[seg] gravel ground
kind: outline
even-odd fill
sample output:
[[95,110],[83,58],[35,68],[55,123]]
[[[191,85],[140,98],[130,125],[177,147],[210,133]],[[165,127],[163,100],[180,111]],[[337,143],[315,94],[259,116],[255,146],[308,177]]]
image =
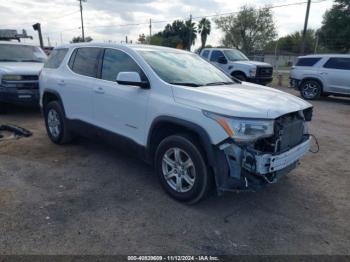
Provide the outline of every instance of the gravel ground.
[[[313,103],[315,107],[314,119],[310,131],[317,136],[322,150],[317,154],[309,154],[303,158],[300,166],[278,183],[259,193],[228,193],[221,197],[212,196],[195,206],[187,206],[174,201],[163,192],[151,168],[126,153],[102,143],[85,140],[66,146],[56,146],[49,141],[39,112],[17,109],[5,115],[0,115],[0,123],[10,123],[19,125],[33,131],[33,137],[0,142],[0,254],[210,254],[350,254],[350,167],[350,99],[330,97]],[[295,93],[287,88],[282,90]]]

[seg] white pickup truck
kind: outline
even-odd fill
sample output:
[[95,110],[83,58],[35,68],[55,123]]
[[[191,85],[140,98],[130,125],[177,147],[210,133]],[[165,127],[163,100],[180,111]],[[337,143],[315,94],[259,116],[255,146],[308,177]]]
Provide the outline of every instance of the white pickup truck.
[[8,104],[13,104],[31,106],[39,106],[39,85],[38,87],[39,74],[47,57],[45,53],[38,47],[32,45],[7,41],[0,41],[0,112],[5,110],[5,106]]
[[208,61],[217,67],[222,70],[227,74],[236,78],[242,81],[251,82],[263,85],[265,85],[271,82],[273,78],[273,68],[270,64],[262,62],[254,61],[249,60],[243,53],[238,50],[234,49],[222,48],[205,48],[200,52],[200,56]]
[[300,158],[309,151],[310,138],[307,127],[312,117],[312,106],[302,99],[274,89],[245,82],[235,81],[218,69],[192,53],[175,49],[154,46],[87,43],[67,45],[54,49],[40,75],[40,103],[43,109],[48,136],[54,143],[61,144],[68,143],[77,135],[106,139],[131,152],[135,152],[154,167],[162,185],[168,194],[180,201],[195,202],[199,200],[205,195],[213,180],[218,193],[229,190],[258,190],[269,184],[273,184],[283,175],[295,168]]

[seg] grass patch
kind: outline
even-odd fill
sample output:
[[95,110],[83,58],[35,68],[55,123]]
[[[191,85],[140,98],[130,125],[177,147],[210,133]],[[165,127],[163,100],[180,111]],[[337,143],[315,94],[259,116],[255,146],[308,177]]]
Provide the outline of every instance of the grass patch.
[[[280,73],[281,76],[282,74],[282,86],[284,87],[288,87],[289,85],[289,74],[287,73]],[[273,80],[271,84],[270,85],[270,86],[275,87],[281,86],[279,85],[278,84],[278,74],[274,73],[273,76]]]

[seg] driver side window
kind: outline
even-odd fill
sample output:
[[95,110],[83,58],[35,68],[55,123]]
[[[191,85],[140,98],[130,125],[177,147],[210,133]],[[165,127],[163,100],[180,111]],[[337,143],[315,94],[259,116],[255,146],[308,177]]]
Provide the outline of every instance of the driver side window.
[[218,62],[218,59],[221,57],[225,57],[223,53],[223,52],[215,50],[213,50],[211,56],[210,61],[214,62]]
[[140,75],[142,81],[146,80],[146,77],[142,70],[131,57],[127,54],[121,51],[113,49],[106,49],[103,58],[102,68],[101,73],[101,77],[102,79],[115,82],[117,76],[119,72],[138,72]]

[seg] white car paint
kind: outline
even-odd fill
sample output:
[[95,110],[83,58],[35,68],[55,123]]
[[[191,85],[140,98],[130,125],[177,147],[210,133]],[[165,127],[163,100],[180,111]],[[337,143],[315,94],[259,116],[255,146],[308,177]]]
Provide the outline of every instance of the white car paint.
[[[67,119],[78,119],[127,137],[131,139],[140,145],[146,146],[149,132],[153,121],[160,116],[170,116],[191,122],[203,128],[208,134],[212,144],[217,144],[229,136],[218,123],[203,114],[203,109],[234,117],[273,119],[287,113],[298,111],[312,106],[305,101],[289,94],[269,88],[247,83],[224,86],[189,87],[174,85],[164,82],[153,70],[137,51],[142,49],[158,51],[170,49],[162,47],[133,45],[99,44],[95,43],[81,44],[82,43],[58,47],[70,49],[59,68],[54,70],[44,68],[40,76],[40,89],[41,97],[47,89],[54,89],[61,95]],[[110,48],[120,50],[131,56],[142,69],[150,82],[151,89],[142,89],[138,87],[121,85],[115,82],[79,75],[73,72],[67,65],[72,53],[77,47],[89,47]],[[185,51],[171,49],[170,51],[180,53]]]

